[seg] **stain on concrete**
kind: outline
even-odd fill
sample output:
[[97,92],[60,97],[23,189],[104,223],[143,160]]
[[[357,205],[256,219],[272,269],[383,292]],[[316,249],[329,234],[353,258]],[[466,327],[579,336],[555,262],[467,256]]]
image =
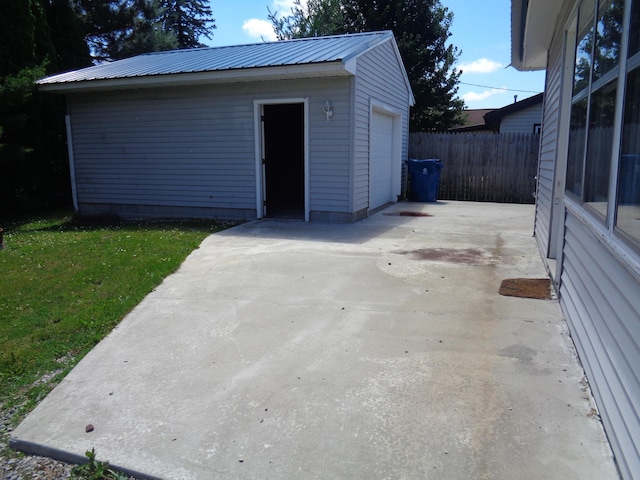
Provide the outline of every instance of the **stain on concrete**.
[[400,212],[396,212],[384,213],[384,215],[389,216],[395,216],[416,217],[433,217],[433,215],[428,213],[421,212],[407,211],[398,211]]
[[499,259],[492,255],[480,249],[474,248],[460,249],[438,248],[424,248],[426,249],[406,250],[395,252],[402,255],[406,255],[415,260],[434,261],[476,266],[489,265],[499,263]]
[[535,350],[525,345],[518,344],[514,344],[506,347],[498,351],[498,355],[505,357],[514,358],[520,360],[524,362],[531,362],[537,353]]

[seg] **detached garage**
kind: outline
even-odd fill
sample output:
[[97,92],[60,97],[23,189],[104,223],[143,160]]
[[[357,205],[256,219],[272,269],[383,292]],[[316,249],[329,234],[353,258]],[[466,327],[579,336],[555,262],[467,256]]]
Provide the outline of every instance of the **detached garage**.
[[269,217],[342,222],[358,221],[378,208],[396,200],[401,192],[401,165],[407,154],[409,108],[415,102],[392,32],[371,33],[311,38],[269,43],[153,53],[49,77],[38,81],[41,90],[67,95],[67,129],[74,204],[81,214],[115,213],[124,217],[201,217],[223,219],[249,219]]

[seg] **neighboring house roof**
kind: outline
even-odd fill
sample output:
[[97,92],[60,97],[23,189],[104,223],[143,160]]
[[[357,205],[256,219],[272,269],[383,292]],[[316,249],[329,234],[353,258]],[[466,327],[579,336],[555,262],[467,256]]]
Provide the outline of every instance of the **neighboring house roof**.
[[47,77],[36,82],[42,90],[63,92],[77,90],[127,88],[176,84],[218,83],[285,78],[302,78],[328,76],[355,75],[355,59],[370,49],[388,41],[392,41],[400,67],[403,71],[407,87],[411,91],[392,31],[382,31],[356,34],[309,38],[241,45],[179,50],[151,53]]
[[508,105],[499,109],[491,111],[484,115],[484,120],[487,125],[493,129],[499,130],[502,119],[506,116],[527,108],[543,103],[543,92],[514,103]]
[[485,123],[484,116],[495,109],[468,109],[463,111],[464,123],[463,125],[449,129],[452,132],[464,132],[486,130],[490,128]]
[[511,58],[511,65],[520,71],[541,70],[546,69],[547,55],[547,50],[554,32],[555,20],[550,20],[558,18],[563,2],[556,0],[511,0],[511,43],[512,47]]

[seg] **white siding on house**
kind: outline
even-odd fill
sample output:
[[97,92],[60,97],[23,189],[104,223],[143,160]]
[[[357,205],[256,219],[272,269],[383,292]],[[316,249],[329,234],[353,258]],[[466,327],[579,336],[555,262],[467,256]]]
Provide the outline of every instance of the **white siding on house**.
[[[543,258],[554,258],[557,250],[559,278],[556,278],[560,303],[592,390],[623,479],[640,479],[640,280],[627,259],[613,252],[619,249],[620,240],[611,234],[599,220],[595,220],[581,205],[564,196],[564,180],[570,117],[570,105],[574,48],[569,37],[565,46],[564,30],[569,23],[569,14],[577,3],[571,0],[565,2],[549,49],[537,193],[535,233]],[[637,253],[630,251],[628,255],[637,257]]]
[[563,267],[560,293],[561,305],[569,323],[572,335],[589,380],[617,461],[625,479],[640,479],[640,380],[639,376],[640,354],[640,280],[629,272],[610,252],[596,236],[591,228],[569,210],[566,216],[566,233],[563,254]]
[[[310,210],[340,212],[349,212],[350,152],[350,80],[342,79],[268,82],[246,85],[160,89],[71,96],[70,101],[78,198],[81,210],[90,212],[108,209],[122,214],[142,212],[181,215],[255,218],[256,194],[253,100],[309,97]],[[327,123],[321,107],[329,99],[335,109],[331,122]]]
[[549,57],[550,61],[546,76],[544,102],[544,118],[541,136],[536,193],[536,209],[535,234],[541,254],[545,257],[549,256],[550,235],[552,218],[555,166],[557,154],[558,131],[560,118],[560,100],[562,73],[562,55],[561,46],[556,45]]
[[542,122],[542,105],[538,104],[518,111],[505,116],[500,123],[500,129],[499,133],[535,133],[534,126],[536,125],[540,126]]
[[[387,42],[358,58],[355,91],[354,138],[354,212],[369,208],[369,125],[371,110],[371,101],[375,100],[386,105],[402,113],[401,123],[402,149],[402,159],[406,159],[408,154],[408,108],[410,93],[406,86],[391,42]],[[397,192],[400,193],[400,185],[397,185]]]

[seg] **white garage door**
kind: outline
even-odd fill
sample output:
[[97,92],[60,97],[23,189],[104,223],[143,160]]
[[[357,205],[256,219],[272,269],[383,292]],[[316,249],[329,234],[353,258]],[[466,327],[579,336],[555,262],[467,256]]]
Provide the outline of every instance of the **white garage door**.
[[370,209],[374,209],[391,201],[392,201],[392,178],[393,136],[393,117],[385,114],[374,111],[371,118],[370,135],[370,203]]

